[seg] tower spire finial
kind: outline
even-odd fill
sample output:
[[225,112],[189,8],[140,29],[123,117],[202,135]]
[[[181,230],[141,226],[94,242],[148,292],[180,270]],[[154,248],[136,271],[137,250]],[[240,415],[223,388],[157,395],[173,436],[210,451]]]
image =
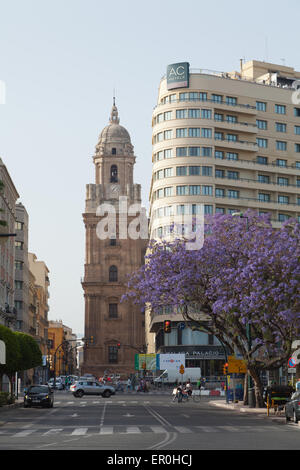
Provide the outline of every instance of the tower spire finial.
[[113,104],[112,108],[109,122],[113,124],[119,124],[119,121],[118,110],[115,104],[115,90],[114,88],[113,100]]

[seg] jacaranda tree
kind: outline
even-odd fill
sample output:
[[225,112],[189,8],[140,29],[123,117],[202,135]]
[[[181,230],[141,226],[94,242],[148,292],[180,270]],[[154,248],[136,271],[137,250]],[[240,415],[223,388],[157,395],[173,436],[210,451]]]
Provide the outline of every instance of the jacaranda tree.
[[264,370],[274,370],[287,363],[290,356],[292,343],[299,331],[300,321],[300,225],[291,219],[278,228],[273,228],[267,216],[258,216],[254,211],[248,211],[241,217],[220,214],[208,217],[205,222],[205,238],[203,248],[196,250],[187,250],[185,241],[181,239],[167,242],[151,242],[145,265],[131,276],[128,283],[128,291],[125,297],[144,307],[148,305],[152,310],[157,311],[164,306],[172,306],[175,312],[180,310],[185,318],[197,328],[204,329],[218,338],[233,352],[239,352],[244,358],[255,385],[256,406],[263,406],[260,372]]

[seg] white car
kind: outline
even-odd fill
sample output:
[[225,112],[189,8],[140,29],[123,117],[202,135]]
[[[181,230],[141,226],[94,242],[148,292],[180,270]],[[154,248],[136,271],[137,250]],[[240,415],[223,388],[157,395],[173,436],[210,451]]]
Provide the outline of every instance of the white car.
[[[63,390],[64,388],[63,384],[61,380],[62,379],[56,378],[55,381],[55,389],[59,390]],[[54,385],[54,380],[55,379],[51,378],[48,383],[47,383],[50,388],[53,389]]]
[[109,398],[110,396],[115,394],[115,388],[109,385],[103,385],[98,382],[87,379],[83,380],[79,379],[75,384],[71,385],[70,390],[75,397],[81,397],[86,394],[87,395],[100,395],[105,398]]

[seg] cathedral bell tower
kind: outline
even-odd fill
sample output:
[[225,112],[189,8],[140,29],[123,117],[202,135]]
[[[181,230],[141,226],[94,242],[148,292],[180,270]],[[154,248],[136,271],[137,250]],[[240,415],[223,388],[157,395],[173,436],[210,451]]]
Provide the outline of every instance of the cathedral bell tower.
[[[86,233],[86,251],[84,277],[82,284],[85,300],[85,331],[86,345],[84,351],[83,373],[90,373],[100,376],[106,373],[119,373],[126,376],[134,371],[134,358],[136,353],[143,352],[145,345],[145,329],[144,316],[138,307],[128,302],[120,302],[122,296],[126,291],[127,275],[138,269],[143,264],[147,243],[146,237],[133,238],[120,233],[126,219],[127,228],[134,216],[120,213],[120,200],[126,200],[128,207],[134,204],[141,205],[141,185],[133,183],[133,170],[136,158],[128,131],[120,123],[117,107],[114,100],[108,124],[100,134],[93,159],[95,167],[95,184],[86,185],[86,204],[83,216]],[[99,237],[99,225],[107,215],[98,210],[103,204],[113,207],[115,215],[115,231],[113,236]]]

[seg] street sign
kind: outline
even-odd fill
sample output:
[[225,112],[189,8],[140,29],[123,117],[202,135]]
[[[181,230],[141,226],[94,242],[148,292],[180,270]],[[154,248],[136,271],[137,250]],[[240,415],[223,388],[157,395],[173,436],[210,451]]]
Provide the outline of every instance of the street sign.
[[297,362],[295,358],[291,357],[288,362],[289,367],[293,368],[296,367],[296,362]]
[[244,360],[238,359],[234,356],[228,356],[228,372],[231,373],[236,373],[240,374],[247,373],[247,368]]

